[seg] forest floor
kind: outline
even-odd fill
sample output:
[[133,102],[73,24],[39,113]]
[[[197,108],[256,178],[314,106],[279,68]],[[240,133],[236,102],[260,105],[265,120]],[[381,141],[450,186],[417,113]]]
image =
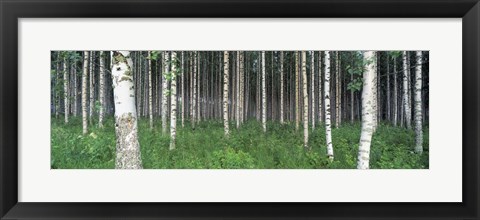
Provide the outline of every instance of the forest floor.
[[[230,138],[224,138],[223,121],[210,121],[200,122],[193,130],[189,122],[185,121],[185,128],[181,127],[180,120],[177,126],[177,141],[175,150],[169,151],[169,133],[162,136],[160,119],[154,122],[155,127],[152,132],[149,128],[148,119],[141,118],[139,122],[139,140],[141,149],[143,168],[148,169],[299,169],[355,169],[357,157],[361,126],[359,122],[351,124],[347,122],[332,130],[333,144],[335,159],[330,163],[326,156],[325,131],[323,124],[310,131],[309,138],[310,151],[305,150],[303,146],[303,130],[301,126],[296,132],[294,123],[281,124],[277,122],[268,122],[266,135],[262,130],[261,123],[254,120],[247,121],[237,130],[234,123],[230,124]],[[89,135],[82,136],[81,118],[71,118],[69,124],[65,125],[62,118],[51,118],[51,168],[56,169],[113,169],[115,165],[115,134],[113,117],[108,117],[103,129],[98,128],[98,124],[95,120],[89,127]],[[370,169],[429,169],[429,137],[428,126],[424,127],[424,153],[420,155],[413,153],[415,137],[414,131],[381,123],[373,137],[370,158]]]

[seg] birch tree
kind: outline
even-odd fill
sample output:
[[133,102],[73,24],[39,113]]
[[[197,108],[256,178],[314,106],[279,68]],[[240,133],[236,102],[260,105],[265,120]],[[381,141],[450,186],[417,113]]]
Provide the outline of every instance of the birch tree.
[[280,51],[280,123],[283,124],[284,124],[284,75],[284,58],[283,51]]
[[152,93],[153,95],[152,84],[152,52],[150,51],[148,51],[148,90],[149,116],[149,122],[150,130],[153,130],[153,100]]
[[177,79],[176,81],[177,74],[178,64],[176,52],[172,52],[171,61],[172,66],[171,67],[171,95],[170,99],[171,101],[170,132],[171,136],[169,149],[171,150],[175,149],[176,137],[176,125],[177,103]]
[[307,58],[306,55],[306,51],[302,51],[302,77],[303,83],[302,81],[303,87],[303,117],[304,137],[304,148],[309,149],[308,142],[308,129],[309,125],[308,112],[308,100],[307,77],[306,62]]
[[312,132],[315,128],[315,107],[315,86],[314,69],[315,71],[314,64],[314,51],[311,51],[311,75],[310,79],[311,83],[311,104],[311,114],[312,120],[311,118],[312,124]]
[[393,68],[394,68],[393,71],[393,125],[396,126],[397,126],[398,112],[398,104],[397,85],[397,73],[396,64],[397,62],[396,57],[395,55],[393,62],[394,63]]
[[73,85],[73,116],[76,117],[77,117],[78,111],[78,94],[77,75],[77,64],[76,52],[74,52],[74,58],[72,66]]
[[244,119],[244,105],[245,95],[244,86],[245,88],[244,81],[244,53],[245,52],[241,51],[239,53],[239,69],[240,83],[239,81],[240,87],[240,105],[239,109],[240,113],[240,122],[243,123]]
[[374,123],[373,119],[376,117],[373,104],[375,98],[374,94],[376,81],[376,69],[375,52],[371,51],[367,51],[363,53],[366,65],[367,63],[366,70],[363,75],[362,103],[362,124],[358,155],[357,164],[357,169],[369,169],[370,148],[373,132]]
[[334,156],[332,139],[331,128],[331,115],[330,108],[331,110],[330,103],[330,51],[325,51],[325,55],[324,64],[325,68],[324,70],[325,74],[324,87],[324,91],[325,113],[325,119],[326,135],[327,153],[327,157],[333,162]]
[[88,124],[87,117],[88,117],[87,112],[87,92],[88,68],[88,64],[90,52],[86,51],[84,53],[83,67],[82,78],[82,121],[83,133],[84,135],[88,133],[88,127],[87,129]]
[[[372,101],[373,107],[373,132],[375,132],[378,125],[378,111],[379,107],[378,98],[378,85],[379,87],[377,76],[375,75],[375,80],[373,83],[373,89],[374,87],[373,94],[373,103]],[[375,64],[375,74],[377,74],[377,66],[376,53],[375,51],[373,57]]]
[[340,120],[341,111],[339,105],[340,107],[340,66],[339,51],[338,51],[334,54],[336,54],[335,65],[336,63],[335,74],[335,128],[338,128],[340,125]]
[[99,98],[100,105],[99,114],[99,127],[102,128],[103,128],[104,113],[105,105],[105,59],[105,53],[106,52],[102,51],[100,53],[100,61],[99,80],[99,87],[100,85]]
[[181,90],[182,98],[181,96],[182,106],[181,121],[182,127],[184,127],[185,115],[186,104],[185,99],[186,98],[185,95],[186,87],[184,86],[185,84],[184,73],[185,75],[184,68],[184,53],[182,50],[181,54],[182,58],[181,63],[181,83]]
[[223,77],[224,75],[223,88],[223,110],[224,126],[224,130],[225,136],[229,137],[229,130],[228,105],[229,99],[228,101],[229,95],[229,53],[228,51],[224,51],[224,72]]
[[191,119],[192,124],[192,128],[195,129],[195,123],[197,119],[197,114],[196,116],[197,110],[197,69],[197,51],[194,52],[193,65],[193,88],[192,107],[192,121]]
[[240,79],[239,81],[240,75],[240,51],[237,51],[236,54],[236,77],[236,92],[235,90],[236,96],[235,101],[236,103],[235,110],[236,128],[238,129],[240,125],[240,84]]
[[390,63],[389,55],[387,52],[387,60],[386,58],[387,66],[387,70],[386,79],[387,77],[386,86],[387,86],[386,91],[387,100],[386,105],[387,119],[390,120],[391,120],[391,108],[390,85],[390,67],[389,63]]
[[167,101],[168,95],[168,81],[166,77],[169,72],[169,64],[170,56],[169,52],[165,51],[164,54],[164,71],[162,75],[162,110],[161,114],[162,126],[162,133],[166,135],[167,129],[167,117],[168,99]]
[[89,90],[90,88],[89,95],[89,118],[92,119],[93,114],[95,105],[94,98],[95,85],[94,80],[94,60],[95,52],[93,51],[91,52],[90,53],[90,62],[89,81]]
[[415,141],[416,139],[415,151],[416,153],[421,154],[423,151],[423,142],[422,119],[422,52],[417,50],[416,55],[415,78],[415,95],[414,99],[415,103],[415,130],[416,136]]
[[133,61],[130,57],[130,51],[113,51],[111,59],[112,63],[112,75],[115,109],[115,115],[116,149],[116,156],[115,169],[142,169],[142,163],[140,150],[140,146],[138,141],[137,114],[135,104],[135,93],[132,70]]
[[263,131],[266,132],[266,86],[265,77],[266,73],[265,66],[265,51],[262,51],[262,90],[262,123]]
[[319,122],[322,122],[323,117],[322,112],[322,75],[322,55],[320,51],[318,54],[318,91],[318,97],[319,107],[318,111],[319,115],[318,118]]
[[298,51],[295,51],[295,130],[298,130],[299,126],[299,75],[298,71],[299,67],[298,60]]
[[410,100],[409,91],[409,83],[410,73],[407,62],[407,51],[403,51],[403,69],[404,67],[403,74],[403,100],[405,115],[405,119],[406,125],[408,129],[411,129],[411,108],[409,104],[409,98]]
[[69,87],[69,77],[67,69],[67,56],[68,55],[64,54],[63,61],[63,70],[64,96],[64,117],[65,123],[66,125],[69,121],[69,93],[68,95]]

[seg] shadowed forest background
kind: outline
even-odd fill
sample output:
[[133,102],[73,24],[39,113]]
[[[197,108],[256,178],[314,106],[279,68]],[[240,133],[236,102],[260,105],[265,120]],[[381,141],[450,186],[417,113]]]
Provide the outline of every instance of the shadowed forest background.
[[429,169],[428,105],[429,89],[429,51],[51,51],[51,168],[56,169],[173,169],[177,168],[200,169],[384,169]]

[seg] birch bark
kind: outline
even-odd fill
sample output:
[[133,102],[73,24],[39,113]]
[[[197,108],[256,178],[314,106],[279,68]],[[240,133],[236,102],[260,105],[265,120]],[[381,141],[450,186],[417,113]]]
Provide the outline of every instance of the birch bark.
[[115,105],[115,120],[116,142],[116,160],[115,165],[116,169],[142,169],[140,146],[138,140],[137,114],[135,104],[135,92],[133,80],[132,67],[133,63],[129,51],[113,51],[111,59],[112,63],[112,77]]

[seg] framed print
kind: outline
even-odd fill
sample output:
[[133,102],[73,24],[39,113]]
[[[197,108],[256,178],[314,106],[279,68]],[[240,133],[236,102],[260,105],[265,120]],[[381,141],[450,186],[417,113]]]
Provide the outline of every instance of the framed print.
[[478,77],[479,5],[477,0],[465,1],[293,1],[287,0],[248,2],[224,1],[76,1],[5,1],[1,2],[1,136],[1,219],[146,218],[298,218],[333,219],[379,218],[478,219],[479,196],[478,191]]

